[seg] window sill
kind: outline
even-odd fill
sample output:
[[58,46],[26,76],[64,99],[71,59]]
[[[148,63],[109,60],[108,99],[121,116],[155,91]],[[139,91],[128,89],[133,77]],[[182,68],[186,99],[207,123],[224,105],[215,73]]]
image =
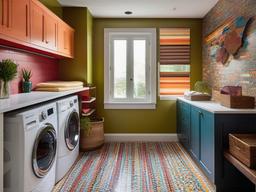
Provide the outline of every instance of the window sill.
[[154,103],[104,103],[104,109],[156,109],[156,104]]
[[177,100],[178,97],[183,97],[183,95],[160,95],[160,100]]

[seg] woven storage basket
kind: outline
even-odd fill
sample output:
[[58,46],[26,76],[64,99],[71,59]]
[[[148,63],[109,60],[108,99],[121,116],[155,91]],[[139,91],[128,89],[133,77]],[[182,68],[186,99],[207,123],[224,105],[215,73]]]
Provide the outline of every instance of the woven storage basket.
[[85,130],[81,130],[80,139],[80,150],[83,151],[87,151],[95,149],[103,145],[104,143],[104,119],[103,117],[101,121],[90,122],[91,129],[89,135],[87,136],[84,131]]

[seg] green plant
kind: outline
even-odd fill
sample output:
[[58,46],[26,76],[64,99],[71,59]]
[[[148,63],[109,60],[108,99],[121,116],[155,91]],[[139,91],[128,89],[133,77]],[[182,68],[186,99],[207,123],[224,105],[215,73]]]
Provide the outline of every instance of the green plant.
[[85,136],[89,136],[90,135],[91,127],[90,121],[91,123],[91,121],[89,117],[81,117],[80,120],[80,129],[84,131]]
[[25,82],[29,82],[31,77],[32,77],[32,73],[31,70],[23,69],[22,70],[22,76]]
[[15,64],[12,60],[8,59],[7,59],[0,61],[0,79],[5,82],[8,82],[12,80],[16,77],[17,73],[17,64]]
[[205,93],[206,93],[210,94],[210,90],[206,82],[202,81],[197,81],[194,86],[194,90],[198,92]]

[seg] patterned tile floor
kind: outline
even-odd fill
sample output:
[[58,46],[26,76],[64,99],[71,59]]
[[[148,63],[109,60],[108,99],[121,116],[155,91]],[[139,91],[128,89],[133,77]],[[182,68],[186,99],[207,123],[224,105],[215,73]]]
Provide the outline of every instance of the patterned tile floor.
[[60,191],[63,192],[69,191],[98,192],[171,192],[192,192],[206,191],[213,192],[214,188],[208,181],[190,157],[178,143],[107,143],[100,150],[85,153],[81,155],[81,157],[74,166],[68,175],[59,183],[55,187],[54,192]]

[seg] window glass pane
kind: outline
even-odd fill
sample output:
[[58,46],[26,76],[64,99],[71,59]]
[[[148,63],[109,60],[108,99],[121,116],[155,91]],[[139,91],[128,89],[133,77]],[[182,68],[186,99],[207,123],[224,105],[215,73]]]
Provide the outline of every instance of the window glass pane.
[[114,98],[126,98],[127,92],[126,94],[127,89],[126,82],[126,74],[127,56],[127,41],[125,40],[114,40]]
[[133,48],[134,46],[133,53],[134,59],[133,57],[134,63],[134,98],[145,98],[146,94],[146,40],[134,40],[133,43]]

